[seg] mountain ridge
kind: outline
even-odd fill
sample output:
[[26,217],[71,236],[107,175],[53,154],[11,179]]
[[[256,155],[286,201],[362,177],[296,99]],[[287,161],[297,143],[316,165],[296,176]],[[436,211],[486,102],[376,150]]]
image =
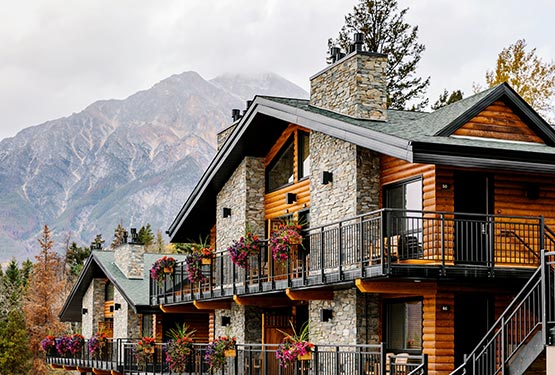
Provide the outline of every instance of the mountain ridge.
[[308,95],[301,88],[275,74],[266,74],[261,78],[228,74],[207,81],[194,71],[186,71],[164,79],[145,90],[141,90],[123,99],[109,99],[95,101],[77,113],[23,129],[14,136],[0,141],[0,262],[5,262],[14,257],[20,261],[38,252],[36,241],[42,225],[47,224],[52,228],[58,246],[62,238],[70,234],[71,240],[83,245],[87,244],[100,232],[108,245],[111,241],[114,229],[120,221],[127,227],[151,224],[153,228],[165,230],[202,174],[215,153],[217,132],[231,124],[230,114],[232,108],[244,108],[246,99],[251,99],[255,92],[295,97]]

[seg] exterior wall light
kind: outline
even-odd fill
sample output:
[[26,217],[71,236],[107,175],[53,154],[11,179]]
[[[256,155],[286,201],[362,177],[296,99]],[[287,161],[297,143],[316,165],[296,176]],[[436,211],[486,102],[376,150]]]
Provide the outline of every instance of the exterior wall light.
[[231,216],[231,208],[225,207],[222,210],[222,214],[223,218],[226,218]]
[[323,322],[329,322],[333,317],[333,310],[329,309],[321,309],[320,314],[320,320]]
[[114,304],[114,309],[116,310],[120,310],[121,308],[121,304],[117,303]]
[[287,193],[286,196],[286,202],[287,204],[291,204],[295,203],[297,199],[297,195],[294,193]]
[[82,315],[84,315],[88,314],[88,309],[86,308],[82,308]]
[[333,182],[333,173],[329,171],[323,171],[322,174],[321,179],[321,183],[324,185],[326,185]]
[[231,323],[231,317],[227,316],[222,316],[221,319],[221,325],[225,327],[230,325]]

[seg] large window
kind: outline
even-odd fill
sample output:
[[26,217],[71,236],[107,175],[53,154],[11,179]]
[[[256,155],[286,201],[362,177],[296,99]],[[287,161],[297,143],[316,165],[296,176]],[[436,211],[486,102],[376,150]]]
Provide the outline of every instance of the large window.
[[298,131],[292,134],[279,151],[268,166],[266,174],[267,192],[275,191],[280,188],[298,181],[310,175],[310,159],[309,134],[302,131]]
[[422,182],[421,178],[416,178],[389,185],[384,188],[385,204],[387,208],[392,208],[408,210],[413,210],[422,211]]
[[421,351],[422,347],[422,300],[406,300],[404,301],[390,301],[385,303],[386,325],[385,330],[387,350],[396,352]]

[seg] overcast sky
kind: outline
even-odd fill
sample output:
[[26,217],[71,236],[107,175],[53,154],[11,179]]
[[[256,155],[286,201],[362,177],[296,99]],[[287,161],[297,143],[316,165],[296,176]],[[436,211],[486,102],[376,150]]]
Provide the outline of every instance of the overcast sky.
[[[15,135],[20,129],[77,112],[98,99],[122,99],[173,74],[194,70],[209,79],[226,72],[275,72],[308,90],[309,77],[324,67],[328,38],[336,36],[344,21],[344,16],[359,0],[82,0],[78,1],[56,0],[8,1],[3,4],[0,17],[0,139]],[[468,0],[462,1],[440,0],[398,0],[401,8],[410,7],[406,19],[410,24],[419,26],[419,41],[427,45],[417,73],[422,76],[431,76],[430,101],[435,101],[443,89],[462,89],[466,95],[472,94],[472,82],[483,83],[485,71],[494,67],[496,58],[501,49],[524,37],[530,47],[536,47],[538,55],[547,61],[555,60],[555,0]]]

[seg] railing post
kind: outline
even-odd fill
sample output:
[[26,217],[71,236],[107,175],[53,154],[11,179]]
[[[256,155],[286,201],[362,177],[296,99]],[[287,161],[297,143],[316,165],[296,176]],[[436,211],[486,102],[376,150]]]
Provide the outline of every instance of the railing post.
[[324,266],[325,258],[324,254],[325,254],[324,248],[325,244],[324,237],[324,228],[323,226],[320,230],[320,262],[321,282],[324,283],[325,281],[325,277]]
[[223,290],[225,282],[224,277],[224,257],[222,253],[220,253],[219,258],[220,285],[220,296],[223,296]]
[[[380,241],[381,257],[381,261],[382,275],[386,275],[386,264],[385,266],[386,258],[386,247],[385,249],[386,243],[385,239],[386,237],[386,228],[385,228],[388,215],[387,214],[385,209],[381,211],[380,216]],[[389,259],[389,249],[387,249],[387,256]],[[388,258],[388,262],[389,264],[389,260]]]
[[232,292],[234,296],[236,293],[236,267],[234,263],[232,266],[231,264],[232,270]]
[[544,250],[545,248],[545,226],[544,217],[542,214],[539,218],[540,233],[539,242],[540,246],[540,250]]
[[540,252],[541,254],[540,264],[541,268],[541,292],[542,323],[542,336],[544,345],[555,344],[548,342],[548,329],[547,325],[548,319],[548,305],[550,306],[553,304],[548,303],[549,299],[549,295],[550,287],[547,280],[548,274],[547,274],[545,250],[542,248]]
[[383,342],[381,342],[380,345],[380,369],[381,375],[386,375],[388,369],[386,369],[386,359],[385,346]]
[[[359,244],[358,248],[359,250],[360,272],[360,276],[361,278],[365,277],[365,269],[364,271],[365,264],[364,259],[365,249],[369,249],[366,251],[370,251],[370,244],[367,245],[369,246],[365,246],[364,241],[365,236],[364,227],[364,220],[362,216],[359,221]],[[369,253],[369,257],[373,256]],[[367,236],[368,239],[371,236]]]
[[423,354],[423,375],[427,375],[428,373],[428,354]]
[[343,270],[343,234],[342,230],[343,228],[342,223],[341,221],[338,225],[338,241],[339,245],[338,250],[338,259],[339,279],[342,280],[344,279]]

